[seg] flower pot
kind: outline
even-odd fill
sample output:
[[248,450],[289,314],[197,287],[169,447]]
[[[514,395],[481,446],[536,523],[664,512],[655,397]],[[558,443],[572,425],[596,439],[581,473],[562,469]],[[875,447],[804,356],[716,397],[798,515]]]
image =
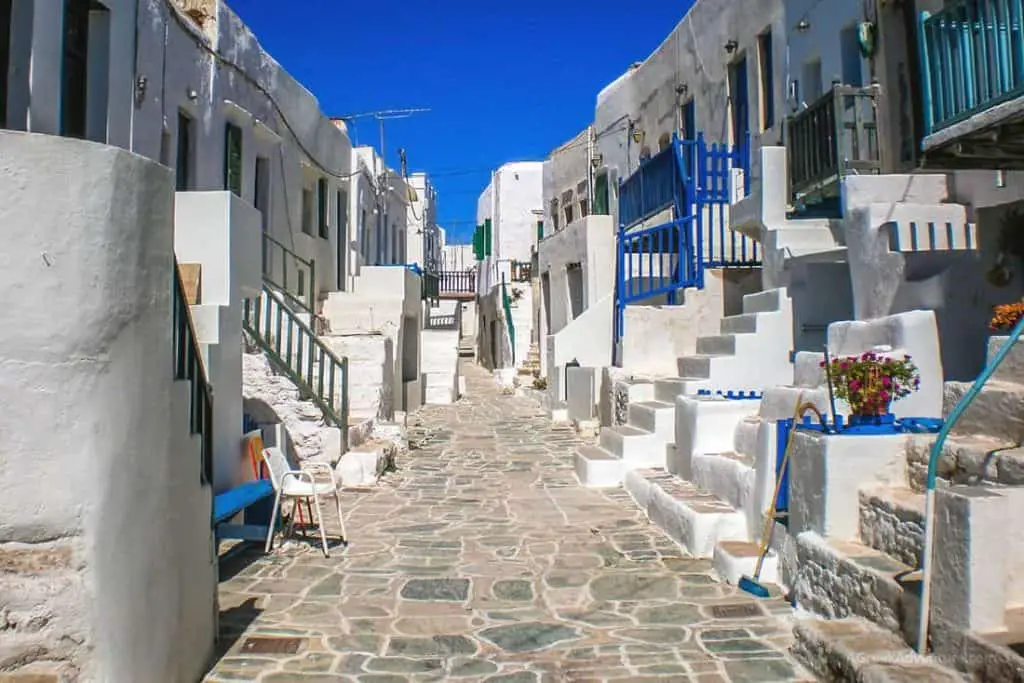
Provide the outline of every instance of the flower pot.
[[895,414],[888,412],[880,415],[850,415],[847,424],[847,428],[851,429],[866,428],[892,428],[895,424]]

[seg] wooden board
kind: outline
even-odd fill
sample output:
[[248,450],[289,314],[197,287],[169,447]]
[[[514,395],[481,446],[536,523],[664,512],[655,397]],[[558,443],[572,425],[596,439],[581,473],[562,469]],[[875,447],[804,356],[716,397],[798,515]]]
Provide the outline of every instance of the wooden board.
[[178,266],[182,280],[187,303],[190,305],[198,305],[201,301],[201,264],[187,263],[183,263]]

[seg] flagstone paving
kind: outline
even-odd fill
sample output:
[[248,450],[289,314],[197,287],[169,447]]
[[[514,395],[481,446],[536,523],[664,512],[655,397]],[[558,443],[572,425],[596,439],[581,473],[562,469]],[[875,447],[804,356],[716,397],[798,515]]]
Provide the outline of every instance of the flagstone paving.
[[[551,424],[534,401],[499,393],[486,371],[467,366],[468,396],[454,405],[426,407],[410,418],[410,450],[374,490],[346,491],[343,498],[351,544],[334,548],[329,559],[310,545],[293,544],[277,555],[261,556],[221,581],[221,634],[230,647],[210,672],[207,681],[400,683],[426,681],[484,681],[488,683],[659,681],[706,683],[815,680],[788,655],[792,624],[789,606],[781,601],[760,601],[714,580],[709,561],[689,558],[643,516],[622,490],[602,492],[580,488],[572,473],[572,454],[579,441],[569,428]],[[714,606],[748,607],[715,611]]]

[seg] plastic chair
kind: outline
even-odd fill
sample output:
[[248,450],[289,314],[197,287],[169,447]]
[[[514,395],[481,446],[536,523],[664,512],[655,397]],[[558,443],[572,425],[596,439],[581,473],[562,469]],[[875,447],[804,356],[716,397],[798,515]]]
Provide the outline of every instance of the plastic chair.
[[[311,516],[319,528],[322,546],[325,557],[330,557],[320,502],[322,498],[330,497],[334,498],[341,531],[342,544],[347,544],[347,535],[344,524],[338,488],[331,468],[325,463],[306,463],[299,469],[293,469],[282,451],[274,446],[263,450],[263,459],[270,474],[270,479],[276,495],[265,547],[265,553],[272,549],[276,518],[281,513],[282,499],[293,499],[296,509],[300,502],[313,502]],[[317,481],[316,474],[326,475],[326,480]]]

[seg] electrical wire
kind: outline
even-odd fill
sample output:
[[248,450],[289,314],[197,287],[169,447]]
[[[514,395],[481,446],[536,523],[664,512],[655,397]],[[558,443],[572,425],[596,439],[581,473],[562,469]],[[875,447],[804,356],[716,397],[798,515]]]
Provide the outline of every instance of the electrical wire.
[[350,173],[344,173],[327,167],[308,149],[291,124],[281,107],[270,92],[257,80],[246,72],[242,67],[222,55],[197,36],[193,27],[171,0],[165,0],[165,5],[181,29],[192,39],[196,46],[213,57],[215,61],[230,68],[238,74],[268,100],[277,114],[281,122],[288,131],[296,144],[309,160],[325,174],[341,180],[348,180],[363,172],[362,168]]

